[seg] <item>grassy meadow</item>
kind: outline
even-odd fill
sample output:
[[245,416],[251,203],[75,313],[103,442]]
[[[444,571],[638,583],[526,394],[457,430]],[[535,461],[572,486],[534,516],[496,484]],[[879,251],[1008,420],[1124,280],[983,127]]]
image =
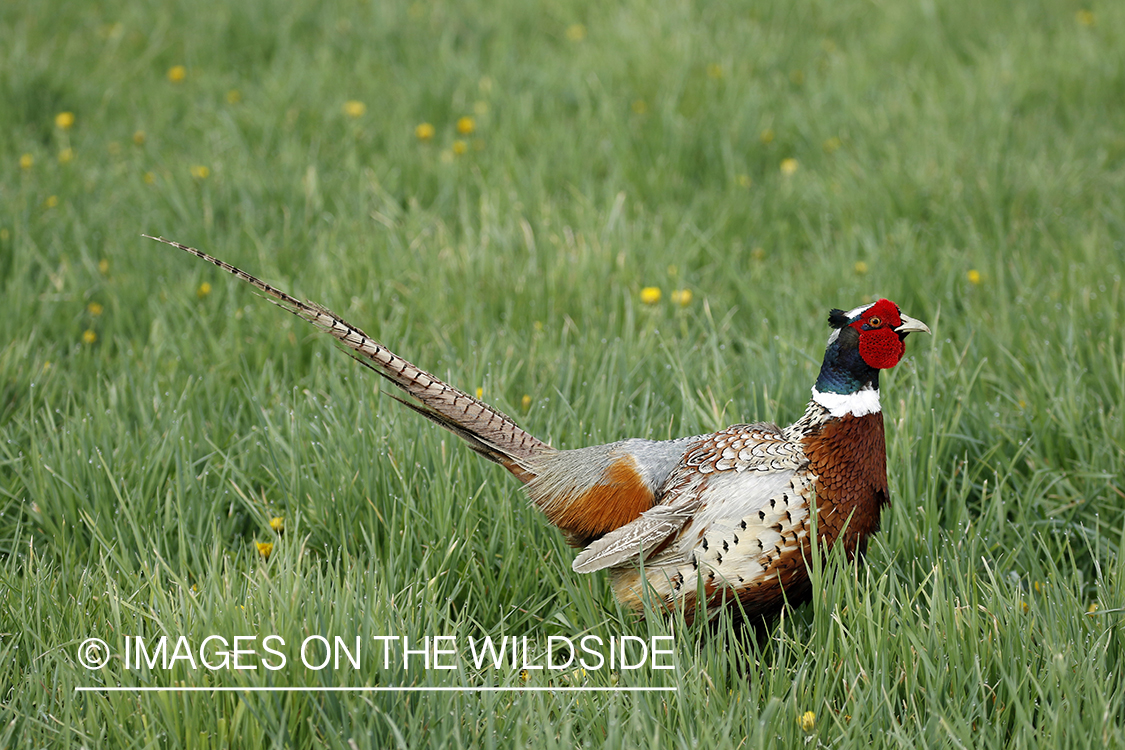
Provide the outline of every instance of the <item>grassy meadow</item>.
[[[0,5],[0,748],[627,747],[1099,747],[1125,744],[1125,45],[1125,5],[1097,0],[951,0],[947,2],[571,0],[88,3],[49,0]],[[887,296],[934,330],[907,340],[907,360],[882,378],[892,504],[862,566],[835,559],[814,571],[816,600],[784,614],[759,641],[738,636],[724,617],[713,632],[656,616],[640,620],[615,606],[605,575],[574,575],[571,548],[523,499],[514,479],[380,392],[380,382],[312,329],[209,264],[140,237],[143,231],[194,245],[342,315],[414,362],[494,404],[555,446],[688,435],[759,419],[787,423],[802,414],[824,350],[827,311]],[[342,636],[567,636],[674,635],[676,670],[555,672],[359,668],[223,670],[127,667],[119,657],[125,637]],[[677,692],[75,692],[87,686],[392,686],[675,687]],[[99,670],[80,664],[81,643],[96,636],[117,655]]]

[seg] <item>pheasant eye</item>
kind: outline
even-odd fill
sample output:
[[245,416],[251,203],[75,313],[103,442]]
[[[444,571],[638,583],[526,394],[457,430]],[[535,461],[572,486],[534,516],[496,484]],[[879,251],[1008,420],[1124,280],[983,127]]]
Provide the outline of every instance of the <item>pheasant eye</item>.
[[869,327],[874,328],[880,327],[882,323],[881,318],[877,316],[873,316],[867,322]]

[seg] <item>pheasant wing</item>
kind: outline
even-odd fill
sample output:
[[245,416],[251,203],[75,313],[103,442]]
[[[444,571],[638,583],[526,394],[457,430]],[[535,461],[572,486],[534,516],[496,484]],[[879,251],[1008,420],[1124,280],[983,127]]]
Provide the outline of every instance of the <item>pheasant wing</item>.
[[[759,423],[750,425],[736,425],[697,441],[689,447],[679,465],[672,471],[661,490],[658,504],[641,514],[639,518],[605,535],[591,544],[575,558],[572,567],[575,572],[587,573],[623,564],[661,546],[696,516],[708,514],[708,505],[715,506],[718,501],[754,505],[766,502],[786,485],[803,460],[800,450],[774,425]],[[736,474],[734,497],[726,498],[724,493],[712,491],[712,479],[721,474],[725,486],[731,473]]]

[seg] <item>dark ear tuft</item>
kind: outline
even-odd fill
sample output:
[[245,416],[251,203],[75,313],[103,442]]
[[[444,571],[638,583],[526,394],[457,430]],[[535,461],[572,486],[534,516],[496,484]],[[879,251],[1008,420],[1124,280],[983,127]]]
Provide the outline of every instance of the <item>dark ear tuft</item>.
[[834,329],[842,329],[849,323],[845,311],[838,309],[832,309],[828,317],[829,325]]

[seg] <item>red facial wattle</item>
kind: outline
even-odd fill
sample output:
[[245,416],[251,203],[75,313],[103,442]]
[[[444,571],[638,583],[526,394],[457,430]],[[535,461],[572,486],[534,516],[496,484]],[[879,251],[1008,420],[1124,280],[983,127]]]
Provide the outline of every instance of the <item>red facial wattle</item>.
[[890,326],[861,332],[859,342],[859,352],[864,361],[871,367],[879,369],[886,369],[893,368],[901,360],[905,348],[904,343],[896,332]]
[[871,367],[879,369],[893,368],[901,359],[905,350],[904,341],[894,329],[902,323],[899,309],[892,301],[881,299],[862,313],[861,318],[851,325],[859,332],[859,352],[863,360]]

